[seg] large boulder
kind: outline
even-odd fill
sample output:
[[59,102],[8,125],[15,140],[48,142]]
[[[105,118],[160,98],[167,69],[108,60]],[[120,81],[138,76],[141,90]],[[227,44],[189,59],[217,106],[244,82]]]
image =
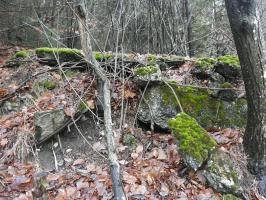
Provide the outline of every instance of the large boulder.
[[184,113],[179,113],[176,117],[169,120],[169,126],[173,132],[176,138],[179,142],[179,149],[186,164],[191,168],[196,171],[208,160],[209,156],[216,148],[217,144],[214,139],[209,136],[206,130],[201,127],[194,118]]
[[239,173],[238,175],[238,170],[236,170],[237,166],[235,165],[234,164],[232,160],[228,154],[220,150],[217,150],[212,153],[210,158],[207,164],[207,166],[203,174],[206,178],[209,185],[219,192],[227,194],[233,194],[238,196],[242,196],[243,194],[243,189],[241,186],[241,178],[243,178]]
[[161,129],[168,129],[168,120],[173,117],[175,117],[178,112],[180,112],[179,108],[178,107],[175,103],[167,103],[164,98],[162,88],[159,84],[158,86],[153,86],[148,88],[144,95],[144,97],[140,104],[137,115],[138,119],[142,122],[148,124],[152,122],[156,125],[155,126]]
[[55,109],[53,110],[37,112],[34,115],[34,123],[36,131],[35,136],[35,138],[38,143],[42,142],[47,139],[54,135],[54,134],[58,133],[58,130],[60,130],[68,120],[69,119],[65,114],[64,109]]
[[[203,89],[188,87],[181,87],[169,82],[172,88],[162,83],[148,87],[144,95],[144,99],[140,103],[139,109],[137,115],[138,118],[141,122],[148,123],[154,122],[155,125],[163,129],[167,129],[168,127],[167,123],[169,119],[176,116],[180,111],[176,97],[177,96],[183,108],[184,112],[188,113],[197,120],[199,124],[205,128],[220,127],[244,127],[246,123],[247,104],[245,99],[236,99],[233,101],[225,101],[226,98],[214,97],[213,92]],[[172,93],[174,89],[176,96]]]

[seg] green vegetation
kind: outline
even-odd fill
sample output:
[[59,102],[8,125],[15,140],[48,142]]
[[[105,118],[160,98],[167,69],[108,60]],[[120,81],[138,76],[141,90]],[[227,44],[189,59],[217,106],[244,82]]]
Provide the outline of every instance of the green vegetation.
[[82,112],[84,112],[88,111],[89,107],[87,103],[83,101],[79,104],[78,110]]
[[21,50],[23,51],[19,51],[14,54],[13,58],[25,58],[29,56],[29,52],[25,50]]
[[113,58],[113,55],[109,53],[94,52],[93,53],[93,54],[96,60],[100,62],[109,60]]
[[134,69],[134,74],[138,75],[139,76],[144,76],[153,74],[157,72],[158,71],[158,67],[151,65],[150,66],[140,67]]
[[213,58],[201,58],[197,59],[195,66],[201,68],[205,69],[210,68],[212,68],[216,62],[217,60]]
[[157,61],[157,56],[153,54],[149,54],[147,58],[148,60],[148,62],[152,62],[153,63]]
[[123,141],[124,145],[128,146],[128,147],[130,151],[134,151],[136,149],[137,145],[137,140],[134,135],[133,135],[129,133],[125,134],[123,137]]
[[241,199],[231,194],[227,194],[222,196],[222,200],[241,200]]
[[234,88],[232,84],[228,82],[225,82],[219,86],[222,88]]
[[[244,127],[246,123],[246,106],[247,104],[245,99],[239,99],[234,102],[229,103],[212,97],[212,92],[208,90],[190,87],[184,87],[176,86],[175,81],[171,81],[170,84],[174,90],[184,110],[184,112],[189,113],[192,117],[196,118],[200,125],[205,128],[209,128],[214,126],[225,127],[235,126],[238,127]],[[163,101],[166,105],[169,104],[173,105],[174,107],[178,107],[177,101],[172,91],[169,87],[165,85],[157,86],[161,88],[157,90],[162,96]],[[149,99],[146,93],[145,99]]]
[[197,162],[201,163],[208,159],[210,153],[215,149],[217,145],[214,139],[212,139],[204,129],[199,125],[195,119],[184,113],[180,113],[176,116],[177,117],[170,120],[169,121],[169,127],[172,129],[176,139],[180,141],[180,150],[194,158]]
[[36,51],[36,54],[45,54],[43,53],[50,54],[54,54],[67,55],[71,55],[76,54],[81,56],[81,51],[77,49],[65,48],[57,48],[41,47],[43,48],[38,48],[34,51]]
[[222,56],[217,58],[218,61],[231,66],[236,68],[240,68],[240,64],[239,59],[237,56],[229,55],[225,55],[227,56]]
[[41,81],[40,85],[49,90],[51,90],[55,89],[56,85],[56,83],[52,81],[48,80],[46,80],[42,82]]

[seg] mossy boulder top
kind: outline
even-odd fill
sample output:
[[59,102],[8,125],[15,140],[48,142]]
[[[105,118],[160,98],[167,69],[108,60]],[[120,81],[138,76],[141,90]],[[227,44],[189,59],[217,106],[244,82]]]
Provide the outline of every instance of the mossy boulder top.
[[133,70],[134,77],[134,81],[142,88],[146,86],[148,83],[152,84],[156,83],[160,83],[162,80],[162,74],[160,69],[158,65],[150,65],[148,66],[138,67],[134,69]]
[[227,81],[233,81],[233,80],[241,78],[241,72],[239,59],[237,56],[231,55],[226,55],[216,58],[199,58],[196,60],[195,67],[192,72],[198,76],[205,78],[206,77],[210,78],[213,72],[214,72],[218,73],[224,77]]
[[82,60],[83,59],[83,55],[82,55],[80,50],[75,49],[63,48],[48,48],[44,47],[42,48],[37,48],[35,51],[38,58],[43,62],[51,65],[55,65],[58,64],[58,60],[60,62],[77,62]]
[[169,126],[173,132],[176,138],[179,142],[179,148],[187,165],[196,171],[209,157],[211,153],[217,146],[215,140],[208,135],[207,131],[200,126],[194,118],[190,116],[185,113],[179,113],[176,117],[169,120]]

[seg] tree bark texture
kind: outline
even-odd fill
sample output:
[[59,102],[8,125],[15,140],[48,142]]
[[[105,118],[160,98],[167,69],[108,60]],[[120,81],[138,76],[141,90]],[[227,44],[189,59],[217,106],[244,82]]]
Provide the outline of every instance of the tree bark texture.
[[244,136],[244,146],[249,158],[249,165],[251,172],[259,176],[266,175],[266,81],[266,70],[265,53],[263,50],[258,28],[258,22],[256,16],[255,0],[225,0],[229,20],[241,66],[243,78],[245,85],[246,93],[248,104],[248,117],[245,135]]

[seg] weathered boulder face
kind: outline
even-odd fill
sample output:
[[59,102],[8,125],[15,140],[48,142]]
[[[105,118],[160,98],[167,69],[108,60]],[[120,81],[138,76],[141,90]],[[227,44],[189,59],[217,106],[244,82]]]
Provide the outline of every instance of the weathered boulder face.
[[162,74],[160,68],[156,65],[149,65],[151,66],[139,67],[134,69],[133,72],[135,76],[134,79],[136,83],[139,87],[144,88],[148,83],[152,84],[160,82],[162,79]]
[[[233,101],[224,101],[218,97],[214,98],[212,93],[205,89],[197,89],[189,87],[178,87],[174,85],[176,84],[171,84],[183,108],[184,112],[188,113],[197,120],[199,124],[205,128],[209,128],[217,126],[220,127],[244,127],[246,123],[247,104],[245,99],[237,99]],[[169,119],[176,116],[176,114],[180,112],[176,98],[171,89],[167,85],[163,84],[155,85],[148,88],[145,93],[144,99],[140,104],[137,116],[140,121],[146,123],[150,123],[151,119],[158,127],[163,129],[167,129],[167,123]]]
[[57,109],[53,110],[40,112],[36,112],[34,116],[34,121],[36,130],[35,137],[35,138],[38,143],[43,141],[54,135],[64,124],[68,119],[68,118],[65,114],[63,109]]
[[179,142],[179,148],[183,158],[186,164],[195,171],[203,165],[203,164],[208,158],[212,151],[216,148],[217,144],[214,139],[209,136],[206,130],[205,130],[199,125],[195,119],[184,113],[179,113],[176,117],[169,120],[169,126],[172,130],[176,138]]
[[228,154],[220,150],[216,150],[216,151],[212,153],[211,157],[207,164],[207,167],[204,172],[204,176],[205,176],[209,185],[219,192],[225,193],[228,194],[243,195],[243,188],[240,186],[241,180],[240,181],[241,176],[237,173],[236,168]]
[[83,55],[82,55],[80,50],[75,49],[61,48],[49,48],[46,47],[42,48],[37,48],[35,51],[37,56],[41,63],[42,63],[53,66],[58,64],[58,59],[60,63],[65,62],[78,62],[82,60],[83,59]]
[[138,118],[141,122],[149,124],[151,121],[159,128],[164,129],[168,129],[168,120],[171,118],[175,117],[178,112],[180,111],[176,104],[172,103],[165,103],[165,102],[162,90],[163,88],[159,85],[148,88],[144,95],[144,97],[141,103],[140,104],[139,109],[137,115]]

